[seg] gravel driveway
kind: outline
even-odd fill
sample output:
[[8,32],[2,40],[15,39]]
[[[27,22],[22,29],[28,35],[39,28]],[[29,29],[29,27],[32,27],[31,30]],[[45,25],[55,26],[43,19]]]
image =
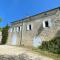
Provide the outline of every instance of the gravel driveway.
[[[6,58],[6,55],[8,57],[10,56],[10,57],[13,57],[16,58],[16,57],[13,56],[19,56],[21,59],[19,59],[18,58],[14,60],[29,60],[30,59],[30,60],[54,60],[52,58],[46,57],[45,56],[40,56],[40,55],[35,54],[30,51],[28,49],[25,48],[22,48],[22,47],[16,47],[16,46],[0,45],[0,59],[1,59],[1,56],[4,56]],[[22,59],[22,55],[24,59]],[[6,60],[8,60],[7,58]],[[2,59],[5,60],[5,59]],[[27,57],[29,57],[27,58]],[[28,58],[30,58],[28,59]]]

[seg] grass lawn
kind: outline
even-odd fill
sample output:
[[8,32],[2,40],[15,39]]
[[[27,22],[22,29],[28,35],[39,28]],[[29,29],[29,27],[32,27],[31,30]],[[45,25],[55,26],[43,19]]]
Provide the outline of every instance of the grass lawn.
[[39,49],[33,48],[32,51],[34,51],[34,52],[39,54],[42,55],[52,58],[55,60],[60,60],[60,54],[55,54],[47,51],[43,51]]

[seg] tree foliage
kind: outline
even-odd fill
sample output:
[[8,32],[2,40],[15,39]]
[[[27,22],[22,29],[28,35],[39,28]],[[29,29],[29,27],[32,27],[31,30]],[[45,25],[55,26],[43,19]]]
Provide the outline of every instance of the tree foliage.
[[0,18],[0,22],[2,22],[2,18]]
[[8,36],[8,32],[9,26],[8,25],[6,26],[2,29],[2,44],[6,44]]

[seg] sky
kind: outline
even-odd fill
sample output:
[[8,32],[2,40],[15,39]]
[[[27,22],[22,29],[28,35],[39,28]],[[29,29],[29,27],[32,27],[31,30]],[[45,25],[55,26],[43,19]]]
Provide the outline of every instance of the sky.
[[2,22],[0,22],[0,27],[2,27],[6,26],[6,25],[11,23],[12,22],[19,20],[23,18],[37,14],[51,9],[55,8],[60,6],[60,0],[0,0],[0,18],[2,18]]

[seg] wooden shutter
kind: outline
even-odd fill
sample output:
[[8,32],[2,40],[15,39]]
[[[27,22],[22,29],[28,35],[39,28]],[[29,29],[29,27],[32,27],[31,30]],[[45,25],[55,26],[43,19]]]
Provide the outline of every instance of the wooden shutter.
[[43,28],[45,28],[45,21],[43,21]]

